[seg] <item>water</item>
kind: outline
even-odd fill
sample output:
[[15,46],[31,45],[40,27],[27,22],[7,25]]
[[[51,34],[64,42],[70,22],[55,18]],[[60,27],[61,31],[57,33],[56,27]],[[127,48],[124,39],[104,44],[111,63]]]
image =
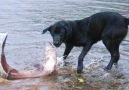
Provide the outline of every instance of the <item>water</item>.
[[[34,65],[35,64],[42,61],[43,59],[44,48],[45,42],[49,41],[52,42],[52,39],[49,33],[43,35],[41,34],[43,29],[44,29],[55,22],[63,19],[67,20],[71,20],[82,19],[100,11],[113,11],[118,12],[124,16],[129,18],[129,1],[127,0],[1,0],[0,3],[1,3],[0,8],[0,32],[6,32],[8,33],[8,37],[5,51],[8,62],[10,65],[19,70],[27,69]],[[7,90],[13,89],[22,90],[50,90],[65,89],[69,88],[68,84],[63,82],[63,80],[71,79],[70,85],[75,85],[75,88],[71,86],[69,90],[74,89],[78,90],[80,87],[83,90],[87,88],[87,90],[91,88],[92,87],[96,90],[98,88],[89,85],[87,82],[87,87],[80,86],[76,85],[76,82],[71,82],[73,81],[71,80],[76,81],[77,77],[74,71],[75,77],[73,78],[62,73],[60,78],[60,76],[48,77],[47,79],[41,78],[29,79],[21,80],[9,81],[8,83],[0,85],[0,89],[2,90],[6,89]],[[97,62],[101,62],[101,68],[103,68],[108,62],[110,58],[110,56],[108,52],[102,44],[101,42],[100,42],[95,45],[92,48],[86,57],[84,62],[86,70],[91,61],[97,60]],[[120,69],[117,70],[119,70],[123,69],[121,73],[125,75],[125,77],[128,72],[127,72],[129,69],[126,64],[128,64],[128,53],[129,47],[128,49],[129,44],[128,39],[128,35],[127,37],[120,47],[122,53],[120,63]],[[81,48],[74,48],[71,53],[69,57],[66,61],[70,67],[75,67],[76,70],[76,68],[78,55],[80,54]],[[64,45],[61,46],[61,47],[57,49],[58,54],[60,57],[63,53],[64,49]],[[87,78],[91,79],[91,77],[87,76],[91,74],[92,73],[88,74],[85,70],[85,75],[84,73],[85,78]],[[121,85],[126,86],[124,89],[127,90],[129,89],[125,88],[129,86],[128,82],[126,85]],[[62,82],[65,87],[61,86]],[[94,80],[89,80],[87,81],[91,82]],[[66,77],[65,78],[64,77],[62,81],[62,76]],[[118,86],[117,89],[119,88]]]

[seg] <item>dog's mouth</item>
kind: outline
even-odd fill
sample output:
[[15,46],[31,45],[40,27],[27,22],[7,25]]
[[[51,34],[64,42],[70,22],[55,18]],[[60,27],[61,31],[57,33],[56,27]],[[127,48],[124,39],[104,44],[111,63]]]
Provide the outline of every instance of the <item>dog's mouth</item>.
[[55,48],[56,47],[59,47],[62,43],[54,43]]

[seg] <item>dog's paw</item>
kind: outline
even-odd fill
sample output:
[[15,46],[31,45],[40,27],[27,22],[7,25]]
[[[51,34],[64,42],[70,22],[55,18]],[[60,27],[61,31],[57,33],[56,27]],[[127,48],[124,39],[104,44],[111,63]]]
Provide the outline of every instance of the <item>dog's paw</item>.
[[78,74],[82,73],[83,67],[83,65],[77,67],[77,72]]
[[112,70],[108,67],[105,67],[104,70],[105,71],[109,71]]
[[118,63],[114,63],[115,68],[118,68]]

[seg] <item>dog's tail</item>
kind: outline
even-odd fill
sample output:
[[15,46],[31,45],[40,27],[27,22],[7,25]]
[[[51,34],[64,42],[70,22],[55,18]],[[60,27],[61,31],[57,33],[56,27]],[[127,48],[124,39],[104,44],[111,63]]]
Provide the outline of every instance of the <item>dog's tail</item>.
[[126,18],[126,24],[129,25],[129,18]]

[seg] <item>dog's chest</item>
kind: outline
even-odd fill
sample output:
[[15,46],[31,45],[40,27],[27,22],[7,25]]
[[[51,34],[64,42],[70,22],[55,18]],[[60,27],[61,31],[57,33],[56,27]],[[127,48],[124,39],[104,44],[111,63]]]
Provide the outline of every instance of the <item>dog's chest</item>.
[[85,46],[86,45],[86,41],[87,41],[85,36],[83,35],[74,35],[71,39],[67,40],[67,43],[71,44],[75,46]]

